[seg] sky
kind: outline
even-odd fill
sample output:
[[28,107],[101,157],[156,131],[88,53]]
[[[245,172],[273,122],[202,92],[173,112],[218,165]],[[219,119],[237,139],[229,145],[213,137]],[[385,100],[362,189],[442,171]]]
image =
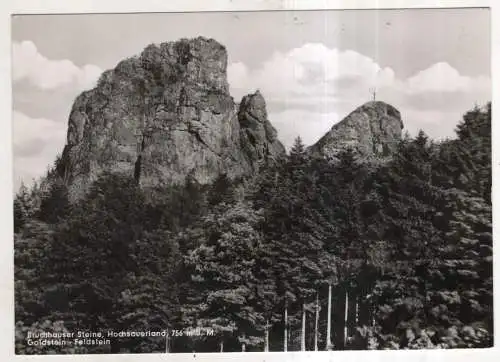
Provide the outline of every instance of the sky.
[[491,99],[490,12],[486,9],[435,9],[299,11],[192,13],[48,15],[17,15],[12,18],[12,51],[14,188],[42,176],[64,147],[69,113],[74,99],[83,90],[92,88],[102,71],[112,68],[122,59],[138,54],[149,44],[199,36],[214,38],[227,48],[229,60],[227,72],[232,95],[238,103],[242,96],[259,89],[266,99],[269,117],[284,145],[289,148],[298,135],[306,145],[312,144],[351,111],[371,99],[371,90],[376,88],[376,98],[391,104],[400,110],[406,130],[413,136],[421,129],[434,139],[453,138],[455,128],[464,113],[476,105],[482,105]]

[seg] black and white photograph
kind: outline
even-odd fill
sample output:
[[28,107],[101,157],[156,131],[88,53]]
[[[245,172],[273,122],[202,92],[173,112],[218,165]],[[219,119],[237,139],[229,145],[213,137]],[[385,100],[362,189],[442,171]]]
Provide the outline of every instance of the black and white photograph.
[[12,192],[14,281],[14,347],[16,355],[202,353],[468,349],[493,348],[493,285],[491,8],[428,8],[121,13],[17,14],[11,15],[12,141]]

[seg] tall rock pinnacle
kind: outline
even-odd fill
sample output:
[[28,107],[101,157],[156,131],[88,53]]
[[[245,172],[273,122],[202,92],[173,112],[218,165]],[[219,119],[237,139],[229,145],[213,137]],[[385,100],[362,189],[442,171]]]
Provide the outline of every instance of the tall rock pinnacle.
[[232,178],[250,174],[262,163],[284,154],[284,148],[276,138],[276,132],[267,119],[265,102],[260,93],[244,97],[239,110],[230,95],[227,77],[227,53],[225,48],[214,39],[198,38],[147,46],[140,55],[122,61],[113,69],[103,73],[96,87],[79,95],[73,105],[69,118],[67,140],[63,153],[59,170],[68,181],[72,198],[79,198],[102,171],[121,172],[134,175],[140,185],[147,186],[163,183],[182,183],[188,175],[202,184],[210,183],[222,173]]
[[273,160],[285,153],[285,148],[277,139],[277,132],[271,124],[267,117],[266,101],[258,89],[254,94],[250,94],[243,97],[239,108],[238,117],[241,129],[241,138],[243,151],[254,166],[258,166],[259,164],[268,162],[270,157]]

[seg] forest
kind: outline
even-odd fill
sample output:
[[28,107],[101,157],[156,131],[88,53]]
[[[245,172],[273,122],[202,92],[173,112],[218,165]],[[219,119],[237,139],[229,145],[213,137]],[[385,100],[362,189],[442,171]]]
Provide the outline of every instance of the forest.
[[[152,189],[140,188],[131,175],[101,174],[83,199],[70,203],[64,179],[57,174],[57,160],[46,176],[29,188],[22,186],[14,197],[15,314],[16,318],[16,354],[115,353],[264,351],[395,349],[480,348],[493,346],[491,103],[469,110],[457,125],[455,138],[436,142],[421,131],[414,137],[404,136],[390,162],[364,162],[349,148],[341,153],[337,162],[311,157],[299,137],[286,157],[246,179],[232,180],[223,175],[212,185],[200,185],[188,177],[184,185],[160,185]],[[214,335],[135,338],[113,338],[108,346],[31,346],[26,344],[27,331],[178,331],[198,327],[213,328]]]

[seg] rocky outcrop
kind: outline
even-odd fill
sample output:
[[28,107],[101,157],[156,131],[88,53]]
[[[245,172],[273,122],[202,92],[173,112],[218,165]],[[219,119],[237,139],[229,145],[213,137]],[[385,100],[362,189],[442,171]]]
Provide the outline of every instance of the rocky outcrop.
[[312,155],[334,160],[341,151],[350,148],[356,152],[361,159],[370,161],[387,159],[396,149],[397,145],[402,135],[403,124],[400,113],[397,109],[386,103],[379,101],[373,101],[360,106],[341,121],[333,126],[330,131],[326,134],[315,144],[311,146],[308,150]]
[[258,93],[244,97],[239,108],[230,96],[226,73],[227,63],[226,49],[214,39],[198,38],[147,46],[140,55],[122,61],[113,69],[103,73],[96,87],[79,95],[73,105],[69,119],[67,141],[58,170],[67,178],[72,198],[79,198],[103,170],[133,174],[140,185],[147,186],[163,183],[183,183],[188,174],[201,184],[210,183],[221,174],[234,178],[252,173],[263,163],[284,154],[284,148],[276,138],[276,132],[269,122],[263,97]]
[[285,154],[285,147],[277,140],[277,132],[268,119],[265,100],[258,89],[254,94],[246,95],[242,100],[239,107],[238,117],[240,126],[240,138],[243,151],[246,157],[254,167],[273,161]]

